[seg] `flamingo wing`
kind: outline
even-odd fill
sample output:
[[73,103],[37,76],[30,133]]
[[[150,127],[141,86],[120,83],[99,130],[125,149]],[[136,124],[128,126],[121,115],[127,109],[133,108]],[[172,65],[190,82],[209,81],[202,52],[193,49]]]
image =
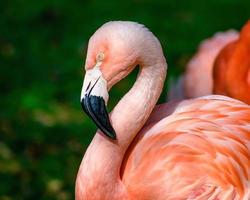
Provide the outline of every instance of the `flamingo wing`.
[[[164,200],[180,200],[193,199],[206,200],[211,199],[218,200],[233,199],[250,200],[250,107],[242,102],[223,96],[212,95],[204,97],[180,102],[168,107],[164,117],[158,108],[152,115],[154,119],[148,122],[146,127],[144,127],[128,151],[123,165],[123,169],[121,173],[122,179],[128,190],[136,199],[147,200],[155,199]],[[158,112],[160,117],[155,117]]]

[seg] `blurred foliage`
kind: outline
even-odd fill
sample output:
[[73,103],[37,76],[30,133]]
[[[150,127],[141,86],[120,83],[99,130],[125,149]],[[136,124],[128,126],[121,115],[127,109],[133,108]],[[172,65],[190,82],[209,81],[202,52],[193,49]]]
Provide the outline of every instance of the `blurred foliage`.
[[[0,104],[1,108],[0,117],[0,200],[23,199],[44,199],[48,200],[57,199],[63,200],[74,199],[74,182],[81,159],[96,129],[93,123],[82,113],[79,101],[80,91],[82,83],[84,62],[88,39],[99,26],[110,20],[130,20],[142,23],[152,30],[162,43],[169,66],[168,82],[182,72],[187,61],[195,51],[200,41],[210,36],[215,32],[232,28],[239,29],[249,17],[250,0],[230,0],[190,1],[167,0],[132,0],[124,1],[108,0],[104,1],[90,0],[61,1],[50,0],[36,1],[26,0],[0,1],[0,85],[1,95]],[[136,76],[135,72],[112,89],[110,100],[110,109],[116,104],[119,99],[132,85]],[[167,89],[166,85],[160,101],[164,101]]]

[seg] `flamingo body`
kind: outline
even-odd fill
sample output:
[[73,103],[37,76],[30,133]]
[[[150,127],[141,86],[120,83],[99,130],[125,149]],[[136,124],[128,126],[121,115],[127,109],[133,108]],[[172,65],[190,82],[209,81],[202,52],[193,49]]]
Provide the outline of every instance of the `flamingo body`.
[[[238,101],[228,98],[220,96],[208,96],[201,98],[179,102],[175,106],[161,105],[160,111],[163,109],[167,116],[154,119],[149,118],[149,122],[139,134],[132,146],[127,159],[123,167],[122,180],[132,195],[137,199],[169,199],[216,199],[220,200],[233,199],[250,199],[250,156],[250,128],[249,124],[250,120],[250,110],[248,106]],[[151,115],[153,116],[160,115],[158,110]]]

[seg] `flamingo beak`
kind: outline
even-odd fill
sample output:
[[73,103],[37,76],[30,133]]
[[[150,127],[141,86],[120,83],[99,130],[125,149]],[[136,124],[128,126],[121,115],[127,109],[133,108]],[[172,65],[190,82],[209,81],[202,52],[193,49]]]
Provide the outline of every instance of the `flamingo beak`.
[[99,68],[100,67],[94,67],[94,68],[86,71],[81,93],[81,100],[80,98],[81,105],[84,111],[94,122],[101,131],[108,137],[114,140],[116,140],[116,134],[114,129],[111,124],[107,110],[106,105],[107,105],[108,97],[107,83],[105,79],[103,78],[102,73]]

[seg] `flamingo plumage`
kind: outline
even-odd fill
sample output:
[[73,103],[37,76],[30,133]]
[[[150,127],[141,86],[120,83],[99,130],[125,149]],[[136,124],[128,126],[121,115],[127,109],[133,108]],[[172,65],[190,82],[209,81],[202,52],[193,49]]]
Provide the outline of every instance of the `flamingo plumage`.
[[213,71],[215,59],[223,48],[230,43],[237,40],[239,37],[239,33],[234,30],[228,30],[228,31],[216,33],[214,36],[203,41],[200,45],[197,52],[190,60],[187,64],[186,71],[183,80],[184,97],[189,98],[201,97],[201,96],[213,94],[213,85],[214,87],[213,78]]
[[[81,103],[86,113],[92,118],[99,128],[87,150],[81,163],[77,176],[75,192],[77,200],[179,200],[183,199],[194,200],[229,200],[233,199],[250,200],[250,106],[244,103],[225,96],[213,95],[155,106],[163,87],[167,69],[167,64],[160,44],[157,38],[144,26],[134,22],[119,22],[108,22],[96,31],[89,41],[88,51],[85,66],[86,72],[81,95]],[[108,100],[108,91],[112,86],[131,72],[136,65],[140,65],[140,72],[134,85],[130,90],[119,102],[108,117],[105,106]]]
[[241,30],[239,39],[227,45],[220,53],[216,59],[214,65],[213,75],[214,79],[214,86],[213,90],[215,94],[221,94],[229,96],[240,100],[250,104],[250,19],[246,24]]
[[248,21],[239,33],[233,30],[217,33],[213,37],[202,42],[197,52],[188,63],[187,66],[185,75],[180,78],[176,85],[172,87],[169,97],[171,99],[181,99],[198,97],[211,94],[217,94],[229,96],[233,98],[238,99],[246,103],[250,104],[250,27],[250,21]]

